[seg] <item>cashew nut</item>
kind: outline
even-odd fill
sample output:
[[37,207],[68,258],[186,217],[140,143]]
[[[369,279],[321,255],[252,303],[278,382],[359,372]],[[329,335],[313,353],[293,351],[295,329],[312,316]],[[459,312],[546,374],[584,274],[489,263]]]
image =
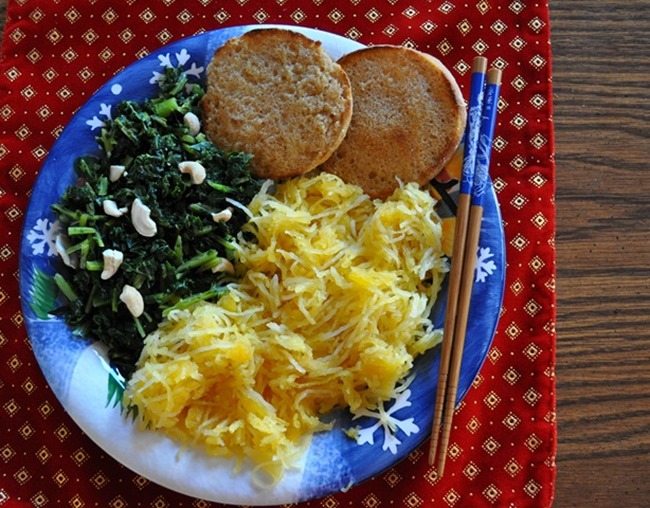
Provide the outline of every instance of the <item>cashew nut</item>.
[[190,135],[195,136],[200,132],[201,125],[198,116],[191,112],[189,112],[184,115],[183,120],[184,124],[188,129]]
[[106,280],[113,276],[123,262],[124,256],[122,252],[118,250],[111,249],[107,249],[102,252],[104,265],[103,270],[101,274],[101,279]]
[[121,293],[119,297],[122,302],[126,305],[130,313],[136,318],[142,315],[144,311],[144,303],[143,298],[140,292],[135,288],[129,285],[124,285]]
[[229,207],[217,213],[212,213],[211,215],[214,222],[225,222],[229,221],[232,217],[233,208]]
[[124,173],[125,175],[125,166],[121,165],[111,165],[109,169],[109,180],[112,182],[116,182]]
[[123,207],[118,208],[116,201],[106,199],[102,202],[103,212],[107,215],[114,217],[120,217],[125,214],[129,208]]
[[184,161],[179,163],[178,167],[181,173],[190,174],[192,183],[197,185],[203,183],[206,177],[206,171],[204,167],[198,162],[194,161]]
[[211,270],[213,273],[224,272],[230,273],[234,273],[234,268],[232,264],[229,260],[225,259],[222,259],[218,265],[214,266]]
[[76,255],[71,255],[67,253],[68,244],[68,240],[66,236],[62,234],[58,234],[55,240],[55,249],[61,258],[64,264],[72,268],[77,268],[78,264],[78,259]]
[[133,226],[140,235],[147,237],[152,237],[156,235],[157,231],[157,225],[150,217],[151,209],[143,204],[139,198],[135,198],[131,207],[131,218]]

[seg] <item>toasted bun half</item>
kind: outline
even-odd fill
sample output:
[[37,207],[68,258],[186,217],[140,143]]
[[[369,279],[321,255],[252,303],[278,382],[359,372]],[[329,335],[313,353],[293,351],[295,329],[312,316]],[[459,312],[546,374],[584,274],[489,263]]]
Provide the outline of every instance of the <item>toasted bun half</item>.
[[304,174],[325,161],[334,151],[343,139],[350,123],[352,111],[352,99],[350,83],[341,66],[332,60],[322,48],[320,43],[295,32],[281,29],[259,29],[230,40],[215,52],[207,71],[207,90],[201,104],[205,131],[214,143],[227,151],[245,151],[253,154],[252,171],[257,177],[280,179]]
[[344,140],[334,154],[323,164],[322,169],[340,176],[344,181],[361,186],[371,197],[386,198],[398,187],[399,181],[425,184],[438,173],[452,156],[462,138],[466,117],[465,104],[460,89],[448,69],[437,59],[421,52],[403,47],[382,45],[351,52],[338,61],[351,79],[354,104],[354,110],[350,127]]

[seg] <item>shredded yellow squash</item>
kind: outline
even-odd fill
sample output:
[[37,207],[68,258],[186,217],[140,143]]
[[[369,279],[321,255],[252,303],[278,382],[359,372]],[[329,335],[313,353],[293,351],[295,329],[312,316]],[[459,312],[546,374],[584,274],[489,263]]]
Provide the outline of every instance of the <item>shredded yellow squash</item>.
[[314,432],[329,428],[318,417],[336,407],[371,408],[391,397],[397,383],[408,373],[415,357],[439,343],[440,335],[428,318],[448,266],[442,254],[442,228],[431,196],[412,183],[401,187],[385,202],[371,200],[359,187],[346,184],[337,177],[324,173],[312,178],[302,177],[280,184],[272,195],[266,184],[249,205],[252,217],[245,228],[255,241],[239,239],[238,270],[242,278],[215,304],[201,304],[190,311],[175,312],[145,339],[144,349],[125,393],[125,403],[138,406],[141,421],[185,443],[199,446],[211,455],[251,459],[256,466],[276,480],[302,453],[306,439]]

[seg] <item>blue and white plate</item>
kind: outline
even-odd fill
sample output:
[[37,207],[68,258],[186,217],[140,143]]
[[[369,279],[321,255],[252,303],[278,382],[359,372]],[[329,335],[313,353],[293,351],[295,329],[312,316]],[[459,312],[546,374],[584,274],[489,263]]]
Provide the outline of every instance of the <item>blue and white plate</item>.
[[[245,26],[222,29],[188,38],[169,45],[134,63],[105,84],[74,116],[51,151],[37,179],[25,221],[20,256],[20,288],[27,328],[35,356],[49,384],[61,403],[83,431],[111,456],[142,476],[176,491],[208,500],[231,504],[262,505],[296,502],[347,489],[395,464],[429,436],[438,374],[439,349],[435,349],[417,360],[408,386],[397,388],[395,399],[386,403],[381,420],[379,412],[354,420],[345,411],[332,415],[336,423],[331,431],[315,435],[303,460],[278,483],[269,487],[258,487],[251,466],[235,472],[233,461],[209,457],[199,450],[185,449],[160,433],[138,430],[132,420],[121,412],[119,401],[123,388],[123,379],[109,366],[103,346],[72,334],[64,322],[46,311],[55,294],[47,276],[54,274],[57,263],[53,242],[59,226],[50,208],[74,181],[73,162],[78,156],[99,152],[95,137],[117,103],[125,99],[142,100],[155,93],[160,73],[168,66],[181,66],[192,79],[202,80],[213,52],[227,40],[259,26]],[[464,352],[458,399],[464,396],[487,354],[499,316],[505,276],[504,237],[496,196],[492,190],[486,200],[468,334]],[[287,27],[319,41],[334,59],[363,46],[343,37],[311,29]],[[446,296],[443,292],[434,311],[435,324],[442,326]],[[361,428],[357,440],[347,437],[342,430],[354,426]]]

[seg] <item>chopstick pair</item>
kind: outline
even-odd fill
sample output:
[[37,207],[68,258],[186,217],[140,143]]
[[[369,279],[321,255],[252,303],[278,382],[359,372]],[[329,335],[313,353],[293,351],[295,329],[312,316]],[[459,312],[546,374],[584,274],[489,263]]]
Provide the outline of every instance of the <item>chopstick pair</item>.
[[452,420],[455,407],[473,283],[475,266],[483,212],[482,203],[487,184],[492,143],[496,119],[501,80],[501,71],[493,68],[487,71],[487,58],[477,56],[473,62],[469,105],[465,139],[464,154],[460,185],[452,262],[449,279],[448,297],[441,350],[441,358],[428,464],[433,465],[438,452],[437,474],[440,478],[444,472]]

